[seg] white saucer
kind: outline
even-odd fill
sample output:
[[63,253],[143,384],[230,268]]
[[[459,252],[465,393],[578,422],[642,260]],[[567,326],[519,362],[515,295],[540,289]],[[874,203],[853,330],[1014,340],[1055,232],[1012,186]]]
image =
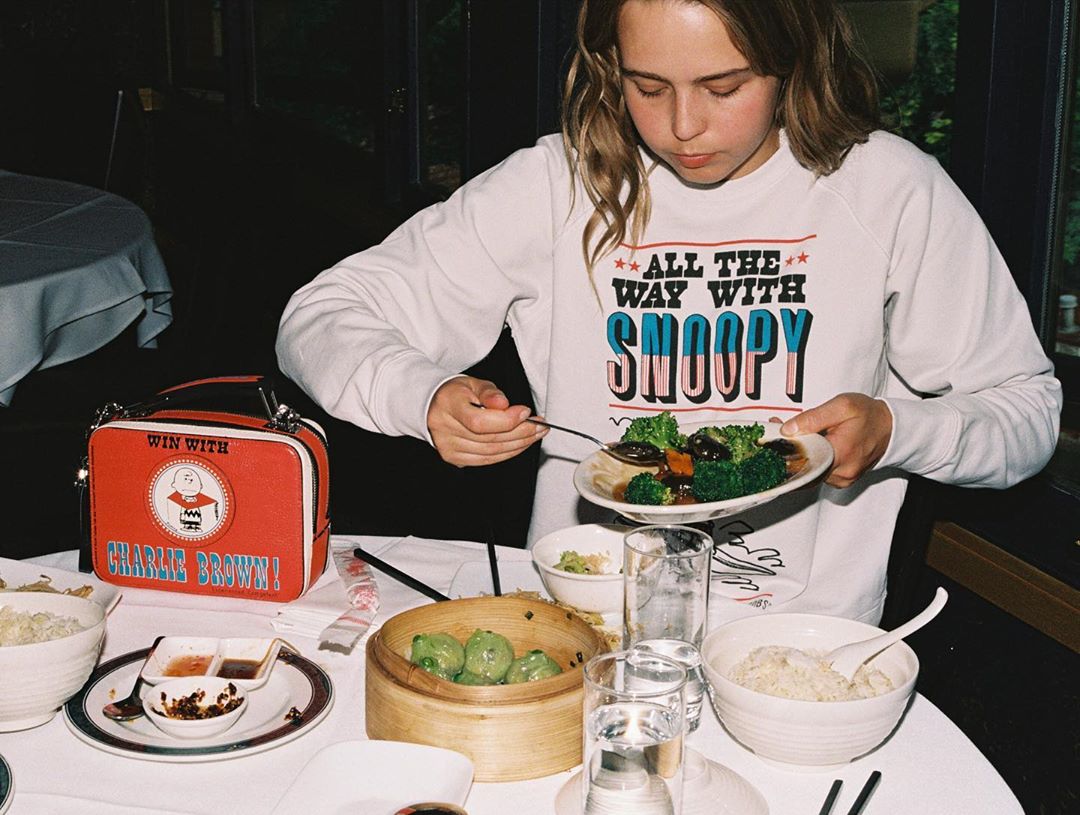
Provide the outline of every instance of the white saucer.
[[[728,768],[705,757],[691,748],[686,748],[684,763],[684,785],[682,815],[768,815],[769,807],[760,792],[744,778]],[[555,801],[555,815],[581,815],[581,770],[566,782],[557,794]]]
[[468,796],[473,776],[473,765],[469,758],[454,751],[425,745],[379,740],[350,740],[329,745],[314,755],[273,810],[274,815],[306,815],[315,812],[321,815],[391,815],[411,802],[436,801],[462,805]]

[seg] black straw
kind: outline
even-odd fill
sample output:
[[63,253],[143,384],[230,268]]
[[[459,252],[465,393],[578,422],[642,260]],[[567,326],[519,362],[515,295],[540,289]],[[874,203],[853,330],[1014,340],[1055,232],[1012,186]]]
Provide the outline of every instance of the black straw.
[[848,815],[859,815],[862,811],[866,803],[881,777],[881,771],[874,770],[870,775],[848,813]]
[[361,559],[407,586],[423,594],[436,601],[446,601],[452,599],[418,580],[359,548],[354,548],[354,557]]
[[830,815],[832,808],[839,793],[843,783],[841,779],[834,780],[827,796],[818,815]]

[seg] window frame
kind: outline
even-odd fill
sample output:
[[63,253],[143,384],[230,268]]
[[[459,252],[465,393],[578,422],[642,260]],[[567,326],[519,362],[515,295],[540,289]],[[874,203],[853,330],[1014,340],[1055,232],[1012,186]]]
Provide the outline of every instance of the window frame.
[[[1080,360],[1054,353],[1055,315],[1053,272],[1060,256],[1064,219],[1064,168],[1075,70],[1077,7],[1075,0],[961,0],[958,37],[955,126],[950,174],[980,213],[1028,303],[1034,325],[1067,395],[1066,417],[1080,412]],[[1067,561],[1080,524],[1080,495],[1071,493],[1041,474],[1005,491],[941,486],[937,499],[940,514],[1055,576],[1073,583],[1076,577]]]

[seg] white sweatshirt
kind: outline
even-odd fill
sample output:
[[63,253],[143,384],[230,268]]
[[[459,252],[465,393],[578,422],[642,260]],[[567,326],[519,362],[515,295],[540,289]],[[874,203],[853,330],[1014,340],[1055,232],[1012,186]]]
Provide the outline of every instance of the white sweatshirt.
[[[889,545],[909,472],[961,486],[1006,487],[1041,470],[1056,445],[1062,393],[1032,328],[1025,303],[978,215],[934,160],[899,138],[880,132],[852,150],[838,172],[819,178],[796,162],[783,135],[779,151],[753,173],[712,188],[690,187],[662,164],[650,174],[654,213],[639,246],[623,246],[597,263],[591,282],[582,259],[581,234],[590,211],[580,188],[570,211],[571,177],[558,136],[548,136],[465,185],[447,201],[418,213],[379,245],[347,258],[295,293],[282,318],[277,348],[281,368],[332,414],[372,431],[428,439],[426,409],[437,386],[483,358],[509,323],[540,415],[606,439],[617,439],[630,419],[668,408],[684,423],[791,416],[845,391],[885,398],[894,416],[893,440],[878,466],[851,488],[802,490],[718,523],[710,615],[713,622],[768,609],[833,614],[875,622],[881,617]],[[529,540],[571,524],[612,518],[579,498],[572,485],[573,468],[595,448],[566,433],[544,438]]]

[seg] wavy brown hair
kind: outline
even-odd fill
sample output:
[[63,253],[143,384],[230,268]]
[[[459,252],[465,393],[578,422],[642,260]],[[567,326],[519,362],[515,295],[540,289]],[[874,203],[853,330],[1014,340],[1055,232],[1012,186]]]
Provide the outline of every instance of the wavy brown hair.
[[[779,77],[781,90],[776,112],[777,123],[784,128],[794,157],[805,167],[823,176],[836,171],[854,144],[864,142],[879,123],[877,88],[874,73],[855,47],[852,28],[833,0],[650,0],[654,2],[701,3],[722,19],[734,43],[757,75]],[[565,81],[562,108],[562,130],[566,157],[594,208],[583,233],[583,250],[590,273],[599,258],[616,248],[629,234],[636,244],[649,219],[651,207],[646,168],[640,154],[638,136],[626,107],[622,90],[617,35],[619,12],[626,0],[582,0],[576,28],[576,49]]]

